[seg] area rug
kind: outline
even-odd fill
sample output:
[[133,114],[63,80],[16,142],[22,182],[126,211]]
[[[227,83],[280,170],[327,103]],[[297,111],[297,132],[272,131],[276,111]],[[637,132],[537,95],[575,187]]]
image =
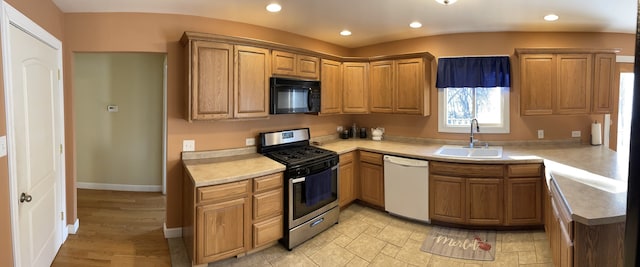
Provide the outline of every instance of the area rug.
[[483,261],[491,261],[495,260],[496,231],[487,230],[470,230],[442,227],[435,226],[430,231],[427,237],[421,247],[422,251],[447,257]]

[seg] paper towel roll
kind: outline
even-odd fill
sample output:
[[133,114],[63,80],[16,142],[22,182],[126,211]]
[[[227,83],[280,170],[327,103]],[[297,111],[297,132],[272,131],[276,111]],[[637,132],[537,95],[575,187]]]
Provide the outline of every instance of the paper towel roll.
[[596,121],[591,126],[591,145],[601,145],[602,143],[601,129],[601,125],[600,123]]

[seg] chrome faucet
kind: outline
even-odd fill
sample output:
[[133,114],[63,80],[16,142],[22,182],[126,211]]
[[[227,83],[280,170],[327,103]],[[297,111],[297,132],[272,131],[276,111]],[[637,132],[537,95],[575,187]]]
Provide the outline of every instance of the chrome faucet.
[[475,118],[471,120],[470,127],[470,141],[469,146],[470,148],[474,148],[474,142],[479,141],[475,139],[474,138],[474,130],[473,126],[475,121],[476,127],[476,132],[480,132],[479,127],[479,126],[478,122],[476,118]]

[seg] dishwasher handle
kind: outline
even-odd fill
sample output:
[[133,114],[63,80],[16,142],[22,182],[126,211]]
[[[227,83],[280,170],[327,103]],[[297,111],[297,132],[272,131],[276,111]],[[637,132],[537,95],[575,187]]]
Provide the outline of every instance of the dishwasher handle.
[[407,158],[392,156],[388,155],[384,155],[383,157],[383,161],[406,167],[428,167],[428,161],[424,160],[420,160]]

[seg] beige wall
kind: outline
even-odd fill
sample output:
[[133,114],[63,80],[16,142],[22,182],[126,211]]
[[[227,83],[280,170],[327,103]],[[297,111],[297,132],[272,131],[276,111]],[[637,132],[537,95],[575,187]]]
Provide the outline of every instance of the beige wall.
[[[162,140],[164,61],[165,55],[158,53],[75,53],[74,57],[73,82],[74,88],[76,127],[77,183],[87,183],[162,186]],[[119,112],[107,112],[107,105],[118,105]]]
[[[63,13],[49,0],[31,0],[27,1],[21,0],[5,0],[12,6],[28,17],[46,30],[60,40],[63,40]],[[0,260],[0,266],[13,266],[13,256],[11,232],[9,198],[8,171],[8,167],[7,156],[0,158]],[[4,91],[2,72],[2,66],[0,66],[0,135],[6,135],[6,129]],[[67,160],[67,175],[69,175],[69,165]],[[69,188],[67,184],[67,193]],[[67,205],[68,210],[70,205]]]

